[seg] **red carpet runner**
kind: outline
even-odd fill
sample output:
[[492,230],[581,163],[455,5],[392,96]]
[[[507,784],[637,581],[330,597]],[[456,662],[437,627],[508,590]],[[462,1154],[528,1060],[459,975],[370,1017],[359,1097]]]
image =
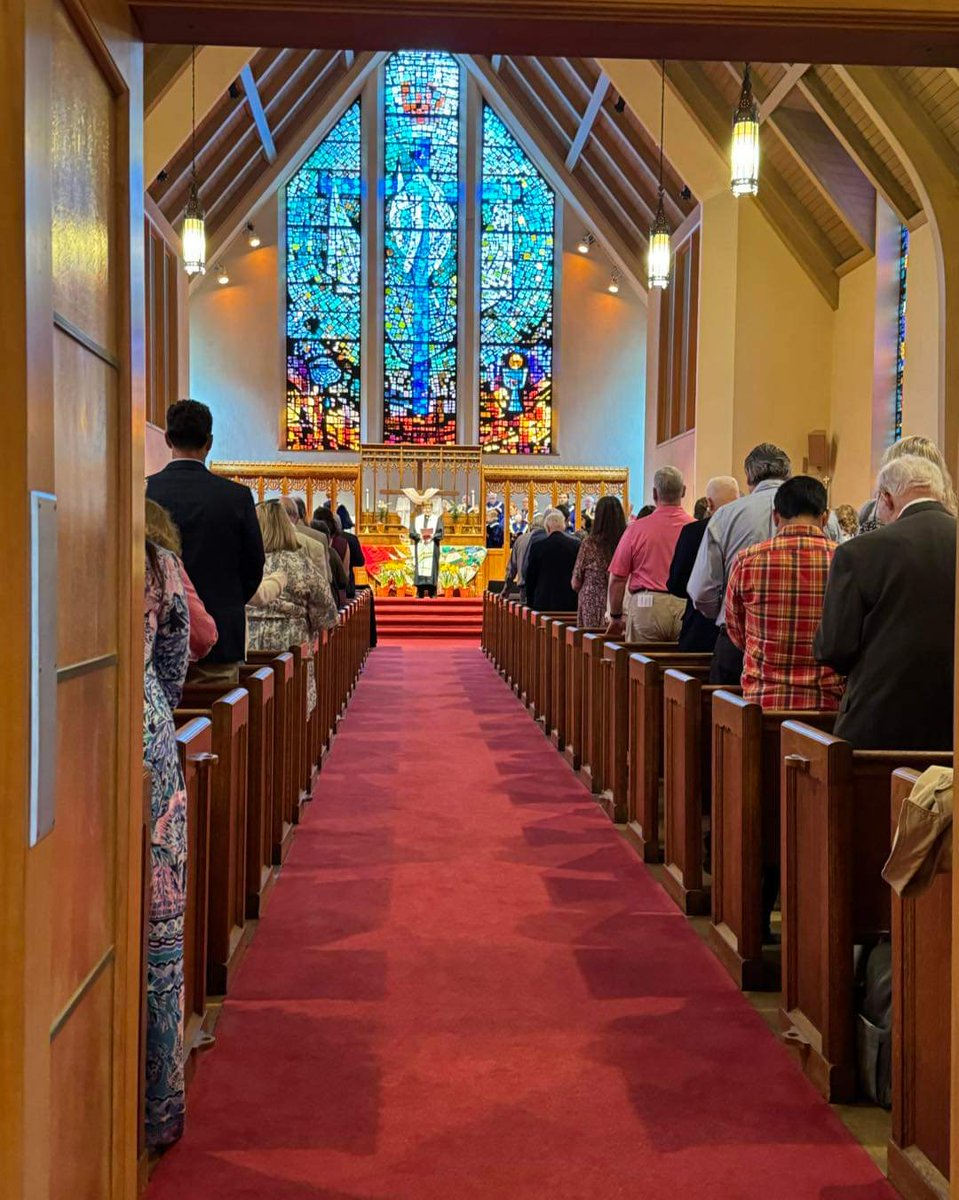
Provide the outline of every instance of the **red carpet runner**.
[[203,1057],[189,1098],[187,1136],[160,1164],[147,1200],[698,1200],[887,1200],[894,1195],[865,1154],[818,1096],[472,644],[426,643],[381,646],[372,656],[307,816],[219,1025],[217,1046]]

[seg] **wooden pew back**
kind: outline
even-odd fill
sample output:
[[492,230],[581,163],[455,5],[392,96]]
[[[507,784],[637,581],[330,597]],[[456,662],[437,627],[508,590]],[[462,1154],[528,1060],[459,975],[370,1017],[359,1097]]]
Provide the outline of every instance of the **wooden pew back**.
[[890,897],[880,872],[891,847],[888,810],[892,771],[903,765],[920,771],[933,764],[951,765],[951,752],[856,751],[845,741],[791,720],[782,725],[782,852],[782,914],[783,1006],[779,1016],[786,1040],[798,1048],[803,1070],[828,1100],[853,1099],[857,1090],[853,946],[890,930]]
[[[952,889],[952,872],[937,875],[930,887],[917,897],[901,898],[892,892],[893,1018],[892,1043],[893,1090],[892,1129],[888,1149],[888,1173],[891,1183],[905,1196],[934,1200],[949,1195],[950,1148]],[[901,768],[893,773],[891,792],[891,829],[895,831],[902,805],[908,797],[919,773]]]
[[603,634],[603,629],[590,629],[576,625],[570,625],[565,628],[565,681],[566,685],[565,712],[566,745],[562,749],[573,770],[579,771],[582,761],[584,734],[584,683],[583,638],[588,633]]
[[662,677],[665,670],[675,668],[703,679],[708,678],[712,655],[708,654],[687,654],[672,651],[652,654],[634,653],[630,655],[628,673],[629,768],[627,798],[628,832],[646,862],[659,862],[661,855],[660,806],[660,785],[663,769],[663,704]]
[[292,826],[291,815],[298,798],[298,786],[294,772],[295,729],[293,723],[295,707],[295,684],[293,655],[288,651],[280,652],[249,652],[248,670],[254,671],[262,665],[268,665],[274,676],[274,707],[273,800],[269,833],[272,863],[277,866],[282,863],[291,844]]
[[553,620],[575,621],[577,614],[565,611],[540,611],[533,614],[534,637],[534,679],[531,710],[536,720],[543,719],[545,723],[545,733],[549,733],[551,728],[548,715],[551,708],[552,680],[552,649],[551,624]]

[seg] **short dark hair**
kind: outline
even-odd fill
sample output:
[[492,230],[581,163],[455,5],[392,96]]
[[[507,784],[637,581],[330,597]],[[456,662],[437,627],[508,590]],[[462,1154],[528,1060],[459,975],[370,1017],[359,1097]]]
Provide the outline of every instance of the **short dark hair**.
[[777,489],[774,500],[774,511],[781,517],[788,520],[801,516],[821,517],[828,509],[828,500],[825,487],[819,480],[811,476],[799,475],[787,480]]
[[181,399],[168,408],[166,416],[166,434],[172,446],[180,450],[200,450],[205,448],[211,439],[212,433],[212,415],[210,410],[204,403],[191,399]]
[[772,443],[760,443],[747,454],[744,464],[746,478],[749,485],[754,486],[768,479],[788,479],[791,469],[791,463],[787,453]]
[[305,522],[306,516],[306,507],[305,500],[300,496],[295,496],[293,499],[298,511],[301,520]]
[[570,506],[566,503],[558,503],[555,507],[557,511],[562,513],[567,523],[569,523],[570,513]]

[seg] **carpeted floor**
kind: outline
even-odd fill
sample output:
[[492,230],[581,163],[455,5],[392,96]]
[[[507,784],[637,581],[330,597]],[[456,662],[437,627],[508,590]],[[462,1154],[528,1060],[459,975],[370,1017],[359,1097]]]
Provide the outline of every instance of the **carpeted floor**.
[[158,1166],[147,1200],[568,1200],[726,1198],[790,1200],[884,1200],[895,1195],[826,1104],[810,1088],[785,1053],[471,642],[382,645],[371,658],[289,859],[189,1096],[188,1135]]

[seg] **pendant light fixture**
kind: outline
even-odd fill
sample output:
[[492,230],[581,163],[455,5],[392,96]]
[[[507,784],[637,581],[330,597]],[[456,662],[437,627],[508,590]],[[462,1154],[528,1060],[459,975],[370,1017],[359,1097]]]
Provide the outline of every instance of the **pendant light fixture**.
[[616,269],[614,269],[611,274],[610,280],[607,289],[610,294],[615,295],[619,293],[620,289],[620,272]]
[[204,271],[206,259],[206,244],[204,212],[200,201],[196,173],[196,48],[194,44],[192,51],[191,67],[192,71],[192,156],[191,175],[188,198],[185,210],[181,236],[184,265],[187,274],[191,276]]
[[665,109],[665,60],[661,61],[661,126],[659,150],[659,168],[658,205],[654,223],[650,231],[648,253],[648,286],[664,289],[669,285],[671,264],[671,231],[665,214],[663,173]]
[[760,124],[759,110],[754,98],[751,86],[750,64],[746,62],[739,102],[733,116],[730,162],[731,166],[731,188],[733,196],[756,195],[758,191],[760,152],[759,138]]

